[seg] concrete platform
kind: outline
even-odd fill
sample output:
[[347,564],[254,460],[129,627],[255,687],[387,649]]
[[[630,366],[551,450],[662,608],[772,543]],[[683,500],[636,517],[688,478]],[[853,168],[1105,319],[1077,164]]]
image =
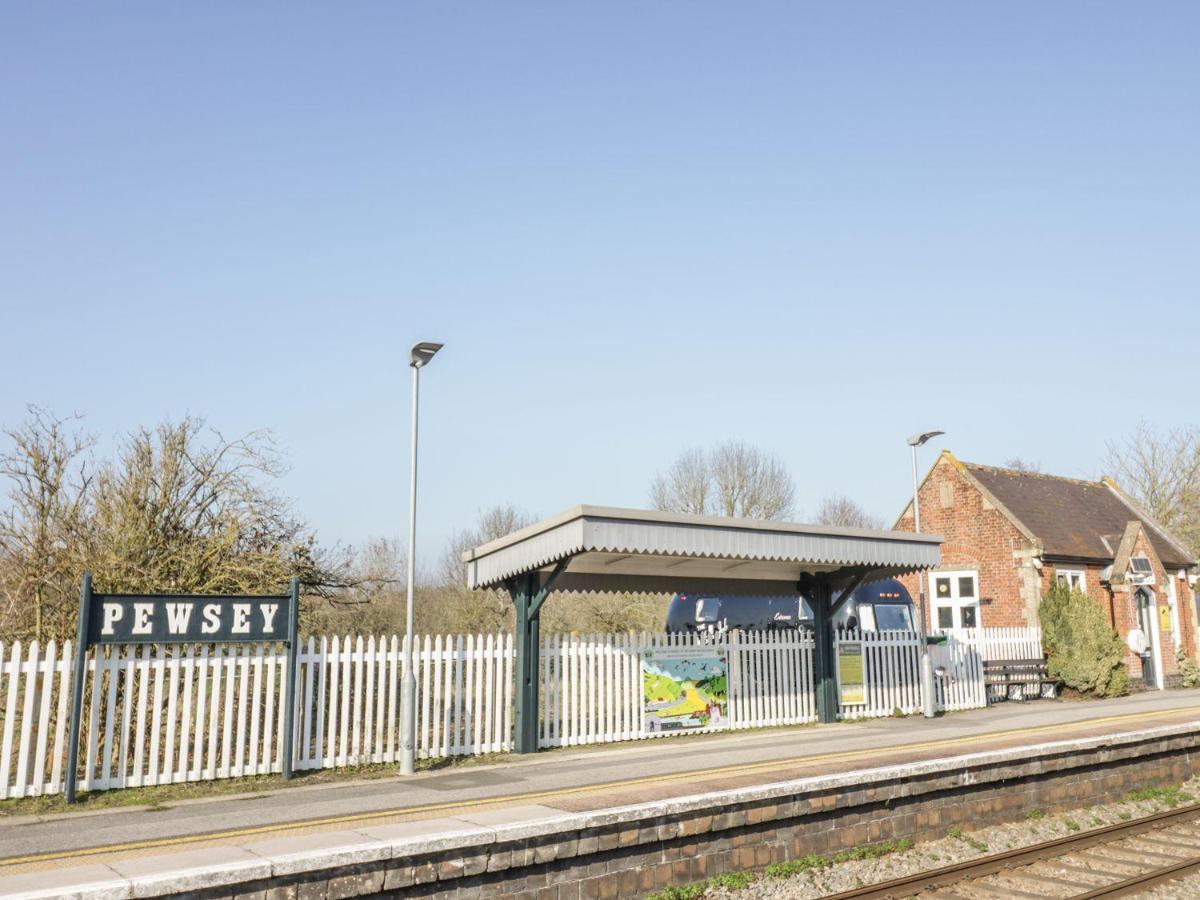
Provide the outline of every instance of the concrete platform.
[[218,890],[228,877],[249,882],[311,867],[316,860],[358,866],[418,847],[426,853],[453,846],[538,835],[606,820],[617,808],[650,810],[709,795],[741,796],[777,785],[897,766],[914,773],[936,771],[940,761],[996,753],[1018,761],[1022,750],[1069,740],[1105,741],[1110,736],[1190,724],[1200,728],[1200,691],[1174,691],[1096,702],[1033,701],[950,715],[931,721],[915,718],[659,740],[543,753],[494,765],[453,768],[416,776],[287,788],[264,794],[184,802],[154,811],[129,809],[4,820],[0,833],[0,896],[71,896],[73,885],[92,885],[79,896],[154,896],[169,890]]

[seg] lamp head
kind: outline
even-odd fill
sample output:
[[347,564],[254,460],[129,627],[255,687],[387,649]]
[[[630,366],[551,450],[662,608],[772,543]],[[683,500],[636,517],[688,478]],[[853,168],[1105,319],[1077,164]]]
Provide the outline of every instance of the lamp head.
[[936,430],[913,435],[908,438],[907,442],[910,446],[917,447],[924,445],[927,441],[937,436],[945,434],[945,432]]
[[427,364],[444,345],[440,343],[428,342],[418,342],[412,346],[410,353],[410,367],[419,368]]

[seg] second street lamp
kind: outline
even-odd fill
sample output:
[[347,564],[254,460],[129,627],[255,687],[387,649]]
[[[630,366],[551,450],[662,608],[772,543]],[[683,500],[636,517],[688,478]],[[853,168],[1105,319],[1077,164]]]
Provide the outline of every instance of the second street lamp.
[[402,750],[400,770],[402,775],[412,775],[415,770],[416,692],[416,682],[413,663],[414,621],[415,536],[416,524],[419,379],[419,372],[444,345],[439,343],[420,342],[412,346],[410,353],[410,365],[412,370],[411,444],[410,495],[407,560],[407,573],[406,634],[404,648],[404,673],[401,702],[401,738]]
[[[924,581],[922,575],[918,572],[918,580],[920,627],[918,631],[921,641],[921,674],[923,710],[924,717],[934,717],[935,713],[933,674],[932,661],[929,653],[926,628],[927,614]],[[923,445],[929,440],[945,433],[937,430],[915,434],[909,437],[907,442],[911,449],[913,490],[914,533],[920,533],[920,516],[918,474],[916,456],[917,448]]]

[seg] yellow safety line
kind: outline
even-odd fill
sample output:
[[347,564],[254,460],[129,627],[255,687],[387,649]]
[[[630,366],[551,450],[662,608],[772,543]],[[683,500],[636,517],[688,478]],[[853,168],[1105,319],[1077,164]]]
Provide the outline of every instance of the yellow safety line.
[[568,787],[469,801],[454,801],[258,826],[222,831],[145,840],[65,851],[59,851],[0,859],[0,868],[18,865],[193,843],[217,841],[228,838],[271,833],[447,810],[456,808],[492,806],[596,791],[667,783],[700,777],[706,780],[715,776],[739,772],[745,773],[834,760],[851,760],[883,754],[966,744],[1062,729],[1070,726],[1085,727],[1186,713],[1187,709],[1171,709],[1040,726],[881,748],[837,752],[698,770],[573,787]]

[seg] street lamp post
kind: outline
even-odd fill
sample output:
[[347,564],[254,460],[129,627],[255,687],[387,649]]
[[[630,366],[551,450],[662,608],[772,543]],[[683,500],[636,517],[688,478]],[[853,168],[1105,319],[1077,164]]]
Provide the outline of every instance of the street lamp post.
[[410,495],[407,559],[406,635],[404,649],[404,675],[401,703],[401,736],[402,750],[400,771],[402,775],[412,775],[415,769],[416,685],[413,662],[414,623],[415,531],[416,527],[419,377],[420,369],[430,361],[443,345],[439,343],[420,342],[412,346],[410,353],[410,365],[412,369],[411,440]]
[[[925,717],[933,718],[936,713],[934,699],[933,669],[926,636],[927,607],[924,583],[924,578],[918,573],[918,579],[920,626],[919,633],[921,640],[921,670],[923,713]],[[920,533],[920,515],[918,473],[916,455],[917,448],[925,444],[929,440],[945,433],[941,431],[930,431],[910,436],[907,441],[911,449],[913,493],[914,527],[915,533]]]

